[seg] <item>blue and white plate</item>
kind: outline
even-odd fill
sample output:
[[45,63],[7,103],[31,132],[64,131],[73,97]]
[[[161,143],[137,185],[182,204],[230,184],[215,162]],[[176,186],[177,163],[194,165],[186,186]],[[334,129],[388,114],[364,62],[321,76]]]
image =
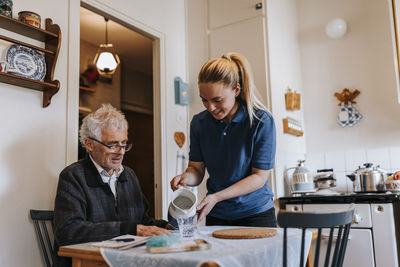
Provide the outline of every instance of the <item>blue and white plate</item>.
[[26,47],[14,44],[7,49],[6,54],[6,61],[8,64],[8,68],[7,72],[12,73],[16,75],[28,78],[41,81],[44,79],[46,72],[46,65],[44,55],[36,50]]
[[352,104],[348,104],[346,105],[342,103],[338,113],[337,120],[338,124],[343,127],[351,127],[357,124],[362,118],[362,116],[358,111]]

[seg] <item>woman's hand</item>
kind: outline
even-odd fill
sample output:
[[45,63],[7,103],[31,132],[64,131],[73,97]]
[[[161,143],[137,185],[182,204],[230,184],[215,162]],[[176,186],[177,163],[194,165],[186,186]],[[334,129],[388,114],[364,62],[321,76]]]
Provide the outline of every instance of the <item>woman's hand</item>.
[[148,236],[167,235],[172,235],[170,234],[172,233],[167,230],[166,229],[155,226],[149,226],[138,224],[137,227],[137,235],[140,236]]
[[199,213],[198,217],[198,221],[200,221],[206,217],[212,209],[219,201],[216,195],[214,194],[210,194],[206,196],[197,207],[197,212]]
[[171,187],[171,188],[174,192],[176,190],[181,186],[186,186],[185,180],[184,175],[185,177],[185,173],[178,175],[173,178],[170,183]]

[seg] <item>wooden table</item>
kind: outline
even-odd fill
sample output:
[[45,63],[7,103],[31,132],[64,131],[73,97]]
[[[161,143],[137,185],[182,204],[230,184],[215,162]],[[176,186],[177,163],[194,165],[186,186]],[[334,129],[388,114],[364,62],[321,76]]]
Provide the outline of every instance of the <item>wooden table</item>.
[[85,244],[80,244],[65,246],[60,247],[58,254],[59,256],[68,257],[72,257],[72,267],[85,267],[83,266],[89,267],[98,266],[96,267],[103,266],[108,266],[104,260],[100,252],[99,248],[94,247],[87,243],[83,243]]
[[[72,267],[100,267],[104,266],[104,267],[108,266],[101,254],[100,249],[90,245],[90,243],[84,243],[82,244],[71,245],[65,246],[61,246],[58,253],[59,256],[68,257],[72,258]],[[219,267],[218,263],[212,262],[207,262],[200,265],[200,267]]]
[[[207,227],[199,227],[196,233],[196,237],[206,240],[211,246],[210,250],[204,250],[189,252],[182,252],[158,254],[147,253],[143,246],[138,247],[127,250],[115,250],[105,249],[103,252],[108,261],[104,260],[100,249],[91,245],[91,243],[87,243],[65,246],[60,247],[58,255],[72,258],[72,267],[97,266],[108,266],[107,262],[116,266],[123,264],[134,263],[139,267],[144,263],[150,263],[154,266],[162,265],[165,266],[176,266],[182,263],[183,265],[189,263],[197,266],[206,267],[215,267],[220,266],[217,264],[228,265],[232,262],[237,262],[243,265],[250,264],[247,266],[259,266],[263,265],[272,267],[281,264],[282,260],[282,243],[283,233],[282,229],[277,229],[277,235],[269,238],[253,239],[220,239],[212,237],[212,231],[229,228],[232,227],[212,226]],[[290,254],[288,258],[291,262],[289,266],[297,266],[300,256],[300,244],[302,231],[298,229],[289,229],[288,233],[289,239],[288,245]],[[307,251],[311,242],[311,232],[307,232]]]

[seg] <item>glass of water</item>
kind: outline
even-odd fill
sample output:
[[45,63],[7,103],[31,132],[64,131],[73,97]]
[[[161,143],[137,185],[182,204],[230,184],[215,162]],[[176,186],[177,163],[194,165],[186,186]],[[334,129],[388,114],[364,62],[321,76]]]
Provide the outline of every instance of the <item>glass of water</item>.
[[189,217],[178,217],[177,220],[180,233],[181,237],[184,239],[194,238],[195,230],[197,222],[197,214],[193,215],[195,216]]

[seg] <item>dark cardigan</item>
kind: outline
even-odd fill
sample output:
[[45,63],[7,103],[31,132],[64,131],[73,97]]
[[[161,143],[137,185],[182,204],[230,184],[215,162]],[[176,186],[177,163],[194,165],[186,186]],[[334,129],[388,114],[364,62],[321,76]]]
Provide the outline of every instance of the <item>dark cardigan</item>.
[[144,196],[141,191],[138,180],[133,170],[128,167],[124,166],[124,170],[119,177],[117,181],[117,198],[115,199],[108,184],[103,182],[100,175],[89,157],[87,157],[65,168],[60,174],[55,203],[55,215],[54,219],[55,227],[56,252],[59,246],[80,243],[106,240],[124,234],[136,234],[136,228],[137,224],[150,225],[154,225],[165,228],[168,222],[161,220],[155,220],[148,216],[148,205]]

